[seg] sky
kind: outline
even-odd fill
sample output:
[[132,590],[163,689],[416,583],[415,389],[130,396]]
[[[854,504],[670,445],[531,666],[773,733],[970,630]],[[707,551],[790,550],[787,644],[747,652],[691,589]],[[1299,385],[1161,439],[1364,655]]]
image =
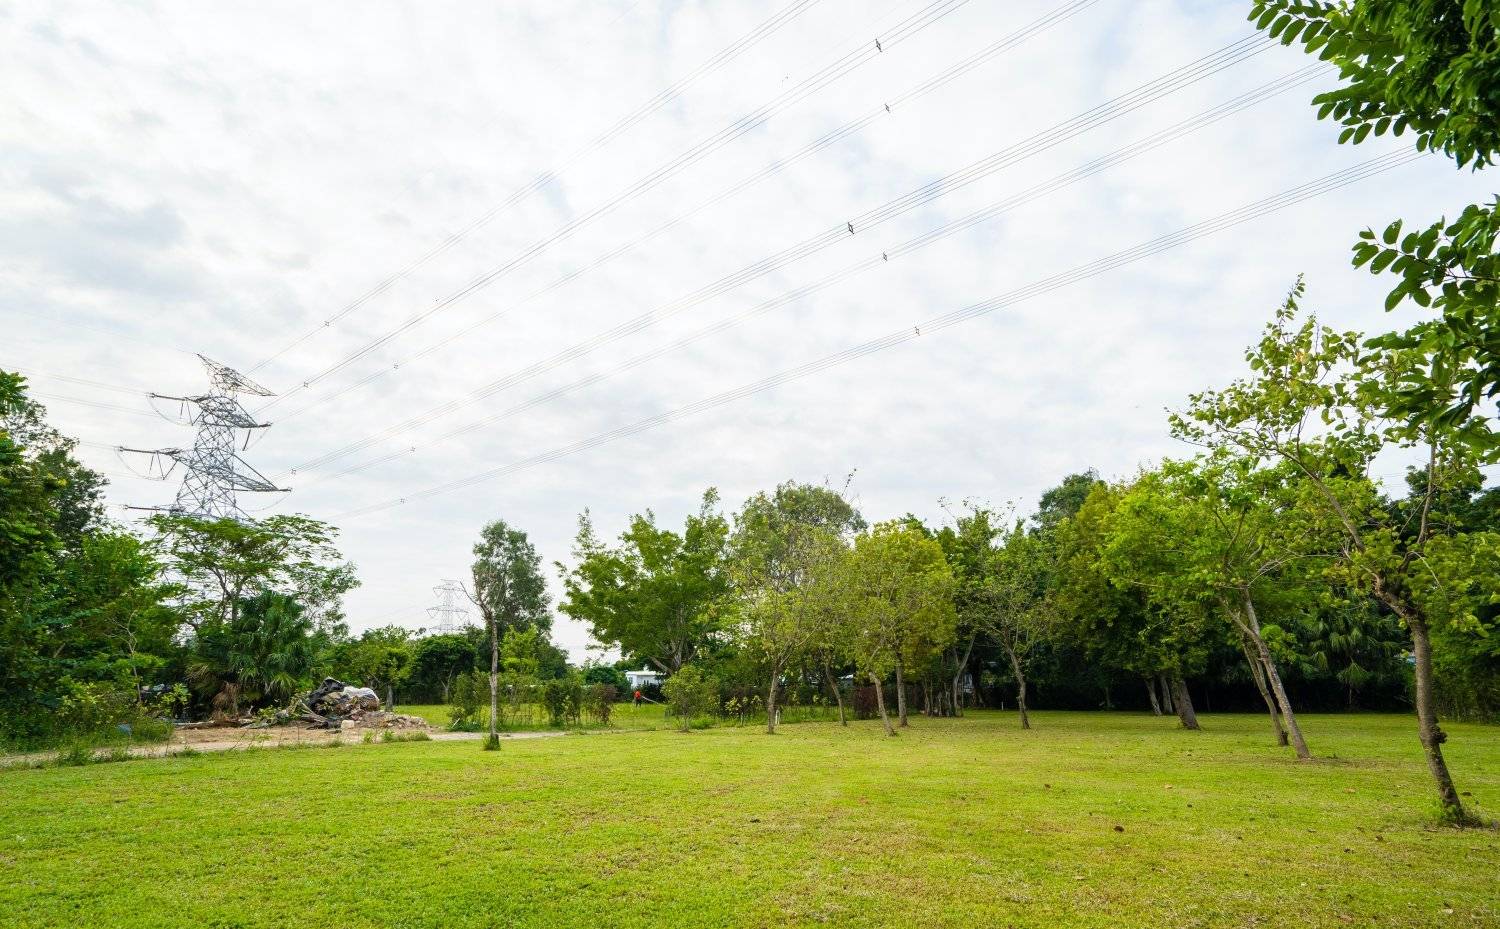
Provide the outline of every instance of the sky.
[[[1251,35],[1244,3],[1101,0],[1073,6],[1047,0],[806,0],[546,3],[0,3],[0,367],[23,370],[55,426],[84,442],[78,456],[110,477],[108,500],[123,507],[169,505],[180,479],[145,480],[146,460],[113,450],[190,445],[177,404],[148,397],[204,391],[199,353],[248,374],[278,396],[244,401],[272,426],[253,434],[243,459],[292,491],[241,497],[250,513],[300,512],[334,523],[363,583],[346,601],[351,627],[424,626],[440,580],[464,577],[480,526],[498,517],[528,532],[547,564],[555,600],[582,510],[610,537],[638,512],[677,526],[712,486],[728,508],[785,480],[845,482],[871,521],[913,513],[937,525],[967,498],[1031,510],[1040,492],[1077,470],[1116,477],[1193,450],[1170,438],[1164,412],[1240,373],[1246,347],[1301,273],[1309,307],[1336,327],[1375,331],[1410,320],[1381,310],[1387,283],[1348,266],[1356,232],[1400,217],[1426,222],[1488,196],[1485,180],[1433,156],[1083,280],[1063,272],[1408,145],[1388,139],[1344,147],[1307,101],[1335,83],[1332,69],[1200,129],[1068,184],[1037,186],[1311,64],[1299,50],[1271,47],[1115,117],[1064,134],[1038,135]],[[1063,284],[941,330],[922,323],[1060,275]],[[907,93],[1053,12],[1066,13],[927,94]],[[900,243],[1025,192],[1017,205],[923,247],[891,254]],[[558,615],[553,635],[577,661],[594,655],[586,628]],[[896,344],[812,371],[800,367],[889,334]],[[918,190],[931,195],[878,225],[853,220]],[[1006,150],[1017,156],[968,184],[949,176]]]

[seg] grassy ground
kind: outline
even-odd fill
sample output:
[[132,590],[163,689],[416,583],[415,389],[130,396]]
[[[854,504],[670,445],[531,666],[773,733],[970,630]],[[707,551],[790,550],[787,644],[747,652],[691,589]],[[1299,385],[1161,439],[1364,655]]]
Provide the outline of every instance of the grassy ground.
[[[773,738],[751,728],[600,734],[506,743],[500,752],[481,752],[476,742],[383,744],[212,755],[0,774],[0,926],[253,927],[850,926],[1500,926],[1500,831],[1438,829],[1412,719],[1375,716],[1308,717],[1304,723],[1319,761],[1301,766],[1270,745],[1260,717],[1205,716],[1202,734],[1176,731],[1171,720],[1129,715],[1038,713],[1036,730],[1021,733],[1007,714],[915,722],[899,739],[882,738],[876,723],[792,725]],[[1449,757],[1470,805],[1500,813],[1500,728],[1453,725]]]
[[[663,707],[646,703],[637,707],[627,703],[615,705],[612,712],[611,726],[615,728],[657,728],[668,724]],[[397,705],[395,712],[420,716],[439,729],[447,729],[451,719],[449,706],[439,704]],[[548,713],[540,707],[532,707],[530,724],[519,724],[513,718],[505,728],[506,732],[550,729]],[[603,728],[591,717],[585,716],[585,728]],[[480,712],[481,728],[488,724],[488,707]]]
[[[623,703],[614,705],[609,729],[645,729],[670,728],[676,725],[675,720],[668,717],[664,706],[647,702],[641,704]],[[395,712],[420,716],[435,727],[446,729],[451,721],[450,707],[439,704],[397,705]],[[519,720],[513,715],[507,718],[503,731],[544,731],[552,728],[546,710],[534,705],[525,719]],[[836,719],[836,708],[795,706],[784,708],[783,722],[798,723],[813,719],[823,721]],[[583,729],[606,729],[591,716],[585,715]],[[764,712],[746,719],[746,725],[765,725]],[[479,728],[483,729],[488,723],[488,707],[481,710]],[[737,725],[739,721],[719,719],[714,723],[721,726]]]

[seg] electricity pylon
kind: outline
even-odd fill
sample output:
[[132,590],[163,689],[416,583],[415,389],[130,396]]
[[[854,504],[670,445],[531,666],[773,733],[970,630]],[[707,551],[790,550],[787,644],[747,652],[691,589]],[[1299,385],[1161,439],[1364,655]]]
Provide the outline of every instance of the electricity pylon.
[[237,503],[237,492],[286,492],[244,461],[239,455],[237,431],[245,430],[247,442],[250,430],[265,428],[271,424],[258,422],[241,404],[236,395],[273,396],[271,392],[232,369],[199,355],[208,373],[210,392],[195,396],[149,395],[155,399],[175,400],[196,407],[184,420],[197,429],[192,448],[141,449],[121,448],[124,452],[152,455],[150,470],[164,480],[179,463],[184,467],[184,477],[173,504],[165,511],[207,519],[250,520]]
[[433,634],[447,634],[456,633],[468,625],[469,610],[460,604],[461,588],[456,580],[445,579],[440,585],[433,588],[433,592],[439,599],[438,605],[427,608],[426,613],[435,621],[430,630]]

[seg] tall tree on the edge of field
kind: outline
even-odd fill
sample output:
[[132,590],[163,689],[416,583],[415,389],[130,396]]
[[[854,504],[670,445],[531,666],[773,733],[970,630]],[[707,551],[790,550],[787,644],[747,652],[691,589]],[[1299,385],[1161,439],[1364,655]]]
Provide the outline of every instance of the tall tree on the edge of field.
[[490,714],[486,749],[498,749],[500,641],[503,632],[519,629],[545,630],[551,626],[547,610],[549,603],[540,557],[524,531],[510,527],[504,520],[495,520],[482,528],[480,541],[472,548],[475,559],[471,566],[472,588],[465,588],[466,593],[484,618],[490,645]]
[[954,525],[942,527],[935,535],[944,552],[954,578],[954,599],[956,626],[951,698],[955,714],[960,715],[962,682],[977,642],[985,631],[988,609],[982,597],[982,587],[990,562],[995,541],[1002,531],[1001,520],[996,512],[987,507],[971,501],[964,501],[965,512],[956,517]]
[[[1452,388],[1463,371],[1432,367],[1420,349],[1383,349],[1362,353],[1359,334],[1320,326],[1315,318],[1299,319],[1300,280],[1254,347],[1245,353],[1251,374],[1221,389],[1192,395],[1187,413],[1171,416],[1176,437],[1260,460],[1281,461],[1304,477],[1300,505],[1314,509],[1343,536],[1335,568],[1342,572],[1337,581],[1368,592],[1402,621],[1412,638],[1419,735],[1445,818],[1455,822],[1469,821],[1440,748],[1446,739],[1436,709],[1431,630],[1436,625],[1467,629],[1476,625],[1474,583],[1500,576],[1500,534],[1445,531],[1453,523],[1438,517],[1453,488],[1478,485],[1479,463],[1473,445],[1459,434],[1465,427],[1436,418],[1408,422],[1386,419],[1392,393],[1421,376],[1434,378],[1437,388]],[[1369,476],[1375,457],[1389,448],[1425,458],[1418,505],[1401,509],[1387,506]]]
[[[1373,135],[1415,133],[1417,150],[1439,151],[1475,171],[1492,164],[1500,150],[1500,8],[1493,3],[1464,0],[1254,0],[1249,19],[1287,45],[1299,40],[1306,51],[1338,65],[1344,86],[1314,96],[1318,119],[1331,119],[1342,126],[1338,141],[1358,144]],[[1450,430],[1453,438],[1493,461],[1500,444],[1485,408],[1500,392],[1500,196],[1485,205],[1469,205],[1451,222],[1444,218],[1402,236],[1402,220],[1393,221],[1380,235],[1367,228],[1353,248],[1353,265],[1400,278],[1385,300],[1389,311],[1408,300],[1439,315],[1402,331],[1375,337],[1369,346],[1415,352],[1421,360],[1384,400],[1387,413],[1418,428],[1424,421]],[[1444,373],[1436,378],[1421,377],[1422,369]]]
[[983,627],[1000,646],[1008,659],[1017,688],[1017,703],[1021,728],[1031,729],[1027,703],[1028,686],[1026,668],[1032,647],[1044,630],[1052,606],[1049,596],[1050,553],[1046,550],[1050,536],[1027,532],[1019,522],[1001,536],[1000,543],[989,554],[978,591],[983,607]]
[[698,512],[686,518],[682,534],[657,526],[653,512],[634,515],[618,546],[608,546],[597,537],[588,511],[580,516],[572,570],[559,563],[566,593],[559,607],[563,613],[588,624],[594,640],[617,646],[628,657],[647,660],[669,675],[710,649],[722,635],[719,609],[730,586],[725,564],[729,525],[719,510],[719,495],[711,487],[703,496]]
[[1082,506],[1072,515],[1058,523],[1051,535],[1054,546],[1054,576],[1050,588],[1056,630],[1074,639],[1094,662],[1141,676],[1148,683],[1159,677],[1163,693],[1184,730],[1200,729],[1186,679],[1201,669],[1206,657],[1203,611],[1195,609],[1166,615],[1137,586],[1121,584],[1113,576],[1104,558],[1128,484],[1113,485],[1097,482],[1090,490]]
[[[1300,761],[1311,758],[1255,604],[1273,597],[1280,604],[1299,592],[1303,601],[1315,601],[1320,593],[1308,585],[1307,561],[1325,558],[1338,549],[1339,538],[1300,502],[1298,476],[1285,466],[1260,469],[1248,456],[1219,454],[1187,462],[1165,461],[1160,469],[1142,474],[1122,499],[1105,552],[1105,561],[1119,583],[1136,584],[1171,613],[1201,609],[1224,618],[1242,646],[1252,677],[1265,703],[1278,745],[1292,745]],[[1272,632],[1283,644],[1292,632],[1278,626]]]
[[828,487],[788,481],[778,486],[771,496],[759,493],[747,500],[735,518],[728,563],[734,586],[733,597],[741,640],[766,661],[768,672],[766,703],[768,734],[776,734],[779,682],[789,663],[818,640],[823,616],[818,589],[832,568],[849,535],[865,526],[857,510],[838,492]]
[[847,617],[849,650],[860,673],[871,681],[876,693],[877,704],[887,735],[895,735],[883,697],[883,677],[895,671],[899,687],[902,650],[919,641],[940,647],[953,639],[955,618],[952,600],[953,578],[940,544],[923,532],[900,520],[879,524],[855,537],[853,549],[841,567],[850,573],[844,588],[851,596]]

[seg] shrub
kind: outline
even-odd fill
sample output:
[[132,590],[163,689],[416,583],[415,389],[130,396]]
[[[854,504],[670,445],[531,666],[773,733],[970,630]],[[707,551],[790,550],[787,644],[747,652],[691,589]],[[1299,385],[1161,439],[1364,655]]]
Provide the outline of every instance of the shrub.
[[62,698],[57,714],[59,723],[64,731],[80,734],[100,733],[118,725],[132,721],[138,709],[131,694],[105,684],[69,682],[67,691]]
[[714,712],[718,707],[718,683],[716,679],[702,673],[695,665],[686,665],[666,681],[662,689],[672,711],[678,717],[681,730],[688,731],[696,717]]
[[456,731],[476,731],[481,728],[480,717],[481,708],[488,699],[488,681],[486,675],[479,671],[472,671],[461,675],[455,680],[450,690],[450,729]]
[[542,701],[551,718],[551,725],[555,727],[563,726],[570,720],[576,722],[580,720],[583,701],[583,692],[581,683],[575,676],[548,680],[542,690]]
[[586,701],[589,712],[603,725],[609,725],[613,706],[618,697],[619,692],[613,684],[603,683],[595,683],[588,689]]

